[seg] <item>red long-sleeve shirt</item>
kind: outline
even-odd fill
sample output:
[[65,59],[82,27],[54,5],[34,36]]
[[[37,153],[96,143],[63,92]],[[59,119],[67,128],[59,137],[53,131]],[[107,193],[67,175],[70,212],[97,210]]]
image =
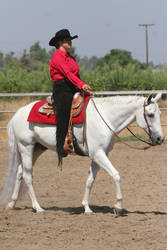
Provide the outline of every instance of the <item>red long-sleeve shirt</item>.
[[55,53],[52,55],[50,63],[50,75],[53,81],[55,82],[65,78],[67,78],[75,85],[80,89],[81,89],[83,85],[85,85],[86,84],[82,81],[81,80],[79,74],[79,67],[77,63],[73,57],[68,53],[66,53],[63,51],[59,49],[57,49]]

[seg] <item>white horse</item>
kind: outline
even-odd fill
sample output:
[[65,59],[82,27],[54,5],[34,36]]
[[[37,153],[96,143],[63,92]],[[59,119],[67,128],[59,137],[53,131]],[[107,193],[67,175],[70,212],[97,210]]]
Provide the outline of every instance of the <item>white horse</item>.
[[[88,177],[86,183],[86,187],[82,203],[86,214],[93,213],[89,206],[88,201],[92,185],[99,169],[102,168],[107,171],[110,176],[112,176],[116,186],[116,203],[114,206],[117,211],[122,211],[122,196],[120,184],[120,177],[119,173],[114,167],[108,158],[108,154],[114,146],[115,136],[114,132],[118,133],[125,128],[131,123],[136,120],[137,124],[149,134],[151,130],[152,145],[161,144],[164,139],[160,122],[160,111],[157,102],[161,97],[160,92],[155,98],[149,97],[148,98],[137,96],[122,96],[99,98],[93,98],[93,99],[100,114],[96,110],[92,100],[89,101],[86,112],[87,116],[86,133],[87,136],[88,150],[86,145],[83,146],[83,124],[77,124],[73,126],[74,133],[80,150],[92,160]],[[21,183],[23,179],[27,185],[33,208],[37,213],[43,213],[44,209],[39,205],[34,192],[32,180],[32,171],[33,165],[38,156],[47,149],[56,150],[56,126],[36,123],[29,123],[27,120],[30,111],[34,104],[34,102],[19,109],[10,121],[8,125],[8,131],[10,154],[8,173],[1,198],[1,203],[8,203],[7,207],[11,209],[14,208],[19,195],[19,191],[21,187]],[[100,113],[104,119],[101,118]]]

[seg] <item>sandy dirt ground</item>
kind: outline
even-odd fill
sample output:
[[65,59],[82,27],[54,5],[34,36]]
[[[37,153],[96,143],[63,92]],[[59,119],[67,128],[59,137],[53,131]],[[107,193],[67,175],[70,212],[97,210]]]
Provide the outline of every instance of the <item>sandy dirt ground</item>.
[[[6,211],[2,205],[0,208],[0,250],[73,250],[125,250],[167,250],[167,199],[166,195],[167,189],[167,143],[160,146],[153,147],[146,151],[140,151],[128,148],[124,145],[117,143],[109,156],[111,161],[120,173],[122,190],[124,197],[124,208],[128,211],[125,217],[117,217],[113,212],[112,207],[115,201],[115,187],[112,179],[104,170],[100,170],[94,184],[90,199],[90,204],[95,214],[88,216],[84,215],[81,203],[90,162],[89,157],[69,156],[64,160],[63,171],[60,171],[57,167],[57,162],[56,153],[51,151],[47,151],[39,158],[34,167],[34,185],[39,204],[46,209],[45,215],[36,214],[32,212],[30,199],[27,193],[22,201],[18,201],[16,209],[11,211]],[[8,163],[8,154],[7,141],[0,141],[0,192],[2,190]],[[131,142],[131,144],[140,145],[140,142]]]

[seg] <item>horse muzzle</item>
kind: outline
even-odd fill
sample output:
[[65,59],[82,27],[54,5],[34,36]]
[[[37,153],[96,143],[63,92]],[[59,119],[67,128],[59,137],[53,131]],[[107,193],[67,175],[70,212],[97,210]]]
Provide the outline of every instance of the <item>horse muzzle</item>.
[[161,145],[164,141],[164,137],[160,135],[156,136],[152,136],[151,138],[153,146],[154,145]]

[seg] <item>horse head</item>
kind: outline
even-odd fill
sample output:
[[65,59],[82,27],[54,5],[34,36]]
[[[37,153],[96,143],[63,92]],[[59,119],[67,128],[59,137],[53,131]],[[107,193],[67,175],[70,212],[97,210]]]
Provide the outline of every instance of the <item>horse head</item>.
[[161,112],[157,103],[158,101],[161,97],[161,93],[159,93],[153,98],[150,94],[144,101],[144,103],[142,103],[142,108],[140,105],[140,107],[136,114],[136,121],[139,126],[144,129],[149,136],[151,140],[153,145],[160,144],[164,141],[164,138],[161,125],[160,118]]

